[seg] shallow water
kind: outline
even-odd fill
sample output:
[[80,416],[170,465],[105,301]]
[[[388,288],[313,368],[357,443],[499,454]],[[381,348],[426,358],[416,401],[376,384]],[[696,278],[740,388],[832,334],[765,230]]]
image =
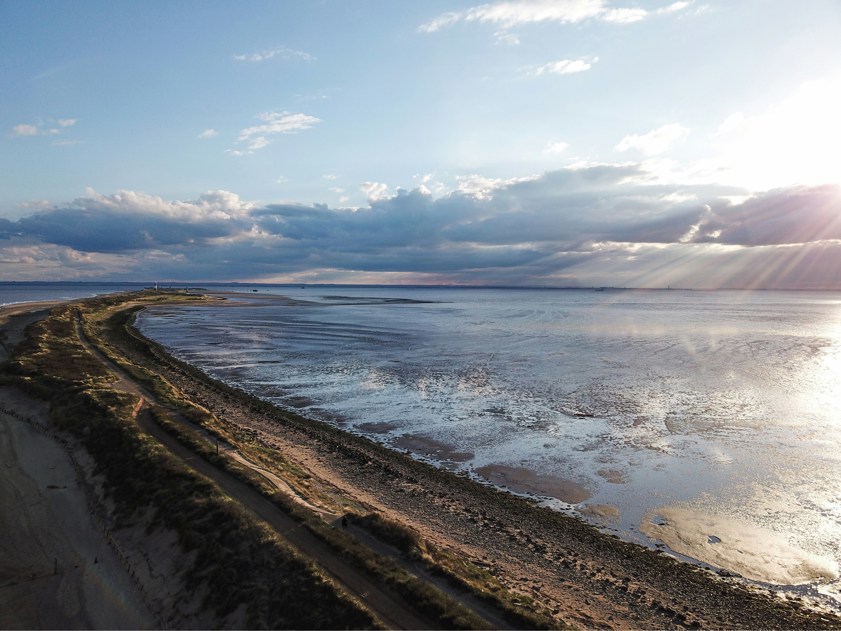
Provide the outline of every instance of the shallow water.
[[139,283],[79,283],[75,282],[59,283],[31,282],[0,282],[0,306],[19,303],[58,300],[70,300],[123,291],[130,291],[142,289],[143,285]]
[[[140,315],[140,330],[208,373],[281,405],[294,408],[441,464],[519,491],[546,496],[546,503],[561,509],[575,508],[582,516],[629,539],[650,543],[661,539],[678,552],[775,584],[824,582],[823,590],[837,594],[841,533],[841,297],[835,293],[453,289],[449,288],[260,288],[246,306],[155,308]],[[295,304],[267,299],[273,292],[295,299]],[[784,561],[768,563],[772,543]]]

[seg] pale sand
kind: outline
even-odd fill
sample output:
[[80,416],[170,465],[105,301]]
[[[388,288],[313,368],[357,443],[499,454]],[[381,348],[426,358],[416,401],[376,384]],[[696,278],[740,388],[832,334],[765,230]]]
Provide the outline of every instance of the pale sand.
[[652,539],[661,541],[674,551],[705,563],[734,572],[749,579],[775,584],[796,585],[836,580],[839,576],[837,564],[831,559],[821,557],[792,546],[781,535],[734,518],[708,514],[682,507],[665,507],[647,513],[640,528],[641,532]]
[[588,504],[582,506],[578,509],[580,513],[607,523],[617,522],[621,514],[619,508],[613,505],[605,504]]
[[[146,606],[138,588],[121,564],[92,513],[84,484],[80,479],[68,452],[49,432],[48,404],[30,398],[13,388],[0,387],[0,508],[0,624],[0,628],[152,628],[160,626]],[[23,328],[38,317],[30,314],[9,319],[13,315],[44,308],[50,304],[13,305],[0,311],[0,325],[4,334],[0,360],[5,359],[7,349],[22,340]]]

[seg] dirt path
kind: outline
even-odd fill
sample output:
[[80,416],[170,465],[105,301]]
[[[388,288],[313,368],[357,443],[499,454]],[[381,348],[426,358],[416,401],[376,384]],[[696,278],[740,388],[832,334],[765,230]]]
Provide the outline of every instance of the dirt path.
[[[157,404],[156,397],[92,345],[77,320],[76,331],[82,344],[105,364],[116,377],[115,388],[139,396],[141,401],[136,410],[136,419],[140,428],[154,438],[175,456],[199,473],[214,482],[229,495],[268,524],[291,545],[318,565],[338,584],[350,594],[366,604],[388,628],[403,629],[437,629],[436,621],[415,610],[412,603],[388,591],[342,558],[324,542],[253,488],[199,456],[154,422],[148,408],[148,404]],[[275,483],[281,492],[292,492],[285,482],[244,458],[241,454],[237,454],[237,460]],[[335,523],[339,516],[323,511],[319,511],[330,523]],[[502,618],[493,617],[488,623],[501,628]],[[194,426],[181,416],[177,421],[194,428]],[[294,498],[315,509],[293,493]],[[232,446],[226,445],[227,450],[233,451]]]

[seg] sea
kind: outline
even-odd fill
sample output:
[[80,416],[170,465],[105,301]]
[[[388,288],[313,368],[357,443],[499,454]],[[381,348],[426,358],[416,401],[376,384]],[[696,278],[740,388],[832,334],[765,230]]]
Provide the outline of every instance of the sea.
[[[222,305],[149,308],[140,315],[137,327],[177,356],[220,379],[282,407],[336,425],[422,459],[586,520],[604,531],[755,582],[817,599],[837,609],[841,601],[841,294],[832,292],[468,288],[240,284],[207,288],[228,298]],[[0,284],[0,303],[20,301]]]
[[30,302],[57,300],[68,300],[92,297],[98,295],[126,291],[138,290],[149,284],[137,283],[67,282],[0,282],[0,306]]

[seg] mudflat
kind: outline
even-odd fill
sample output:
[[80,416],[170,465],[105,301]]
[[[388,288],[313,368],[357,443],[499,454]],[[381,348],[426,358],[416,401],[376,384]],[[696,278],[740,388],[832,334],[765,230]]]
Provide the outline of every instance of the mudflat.
[[[418,532],[423,539],[487,571],[512,592],[549,610],[558,622],[586,628],[840,628],[841,619],[829,612],[816,613],[797,596],[782,597],[729,576],[686,563],[661,552],[619,540],[577,519],[428,464],[367,439],[269,405],[207,377],[195,369],[169,358],[159,350],[156,354],[161,374],[218,418],[246,433],[256,443],[275,450],[309,475],[311,488],[321,487],[323,495],[345,496]],[[527,470],[494,468],[486,473],[498,483],[519,492],[550,493],[574,502],[584,491],[562,480],[544,479]],[[396,446],[423,454],[433,452],[440,457],[443,447],[418,438]],[[613,507],[602,507],[607,516]]]

